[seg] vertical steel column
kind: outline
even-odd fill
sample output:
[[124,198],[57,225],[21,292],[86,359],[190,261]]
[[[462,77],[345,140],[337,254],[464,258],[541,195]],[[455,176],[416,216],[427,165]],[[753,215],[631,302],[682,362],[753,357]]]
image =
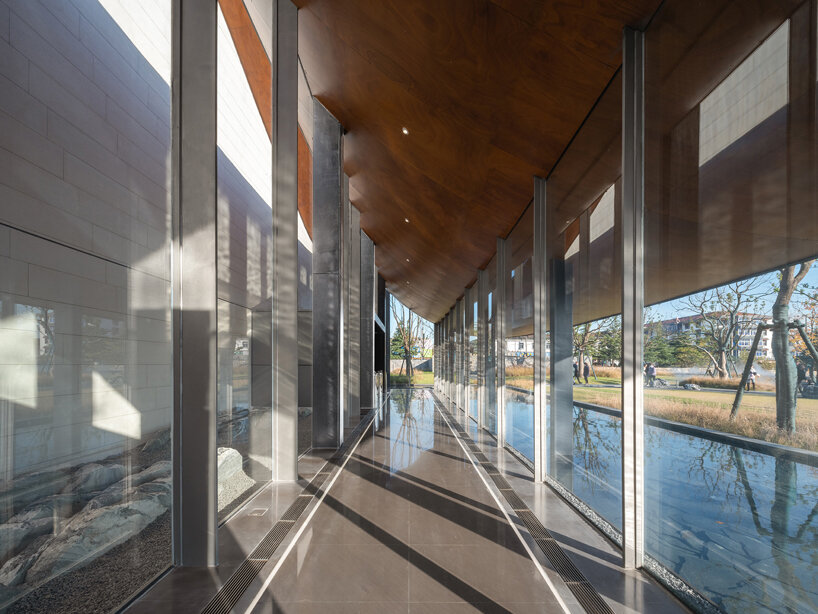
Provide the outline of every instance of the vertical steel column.
[[457,394],[458,400],[457,404],[461,411],[467,412],[466,401],[467,384],[465,380],[465,358],[466,354],[465,327],[465,322],[466,296],[464,292],[464,296],[459,299],[457,303],[458,355],[458,387]]
[[464,384],[464,410],[468,418],[471,416],[471,409],[472,399],[474,392],[471,385],[471,368],[472,354],[471,337],[474,331],[474,310],[473,306],[477,288],[476,282],[472,287],[465,290],[464,299]]
[[502,449],[506,444],[505,419],[506,412],[505,395],[505,344],[507,312],[506,285],[506,240],[498,237],[496,256],[497,273],[496,294],[495,298],[496,312],[495,328],[496,332],[496,351],[495,355],[496,373],[496,411],[498,447]]
[[346,428],[356,426],[360,418],[361,348],[361,245],[360,212],[350,202],[348,212],[346,264],[345,272],[346,302],[345,317],[347,324],[347,361],[346,368],[348,387],[346,402],[347,410]]
[[297,138],[298,102],[298,8],[289,0],[275,0],[274,5],[274,48],[272,72],[274,120],[272,124],[273,136],[273,260],[274,292],[272,310],[273,407],[272,411],[274,467],[273,478],[278,481],[293,481],[298,479],[297,465],[298,447],[298,344],[297,329],[298,261]]
[[446,395],[448,402],[453,402],[454,390],[454,371],[453,367],[454,359],[454,335],[453,331],[454,315],[454,307],[448,313],[446,319],[446,342],[447,360]]
[[360,407],[368,409],[375,406],[374,379],[374,350],[375,336],[374,332],[375,294],[375,247],[373,241],[360,229],[360,281],[361,285],[360,300]]
[[217,511],[217,459],[216,436],[217,397],[217,227],[216,213],[217,177],[216,111],[217,99],[217,3],[194,0],[173,0],[173,17],[172,162],[174,171],[173,192],[173,346],[174,363],[173,494],[173,556],[175,564],[185,566],[215,566],[218,560]]
[[547,439],[546,409],[548,404],[547,391],[547,375],[546,342],[548,333],[547,326],[547,296],[546,189],[546,179],[534,177],[534,205],[533,270],[534,334],[534,477],[536,481],[544,481],[546,477]]
[[342,264],[342,214],[344,194],[342,127],[323,105],[314,99],[313,192],[313,378],[312,446],[316,448],[334,448],[339,446],[343,437],[344,391],[343,353],[344,339]]
[[643,268],[644,152],[644,33],[625,28],[623,40],[623,138],[622,143],[623,193],[622,204],[623,248],[622,325],[623,347],[622,425],[623,509],[623,551],[625,568],[634,568],[642,566],[644,537],[643,532],[643,489],[644,441],[642,376],[644,287]]
[[486,380],[488,341],[488,327],[487,323],[488,317],[488,270],[479,270],[477,284],[478,292],[478,383],[479,389],[478,400],[477,421],[480,428],[485,427],[485,416],[487,403]]

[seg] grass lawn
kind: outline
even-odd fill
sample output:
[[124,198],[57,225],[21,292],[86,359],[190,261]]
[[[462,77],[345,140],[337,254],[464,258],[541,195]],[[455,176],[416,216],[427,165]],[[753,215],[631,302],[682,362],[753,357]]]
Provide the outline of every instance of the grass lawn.
[[[778,430],[775,421],[775,396],[745,394],[736,420],[730,422],[729,415],[734,397],[733,391],[722,392],[681,390],[644,389],[645,409],[647,414],[702,427],[811,450],[818,450],[818,400],[798,398],[796,433],[791,436]],[[620,389],[611,388],[595,388],[578,386],[574,388],[574,400],[620,409],[621,405]]]
[[[411,385],[424,386],[431,386],[434,382],[434,376],[432,372],[421,372],[417,371],[412,378]],[[410,383],[407,374],[390,373],[390,383],[393,385],[406,385]]]

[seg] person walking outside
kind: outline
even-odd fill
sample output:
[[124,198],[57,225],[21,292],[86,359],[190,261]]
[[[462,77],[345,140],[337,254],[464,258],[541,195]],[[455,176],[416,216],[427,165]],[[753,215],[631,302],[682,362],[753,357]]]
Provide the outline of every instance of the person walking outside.
[[648,374],[648,386],[652,387],[655,385],[656,375],[656,368],[654,363],[649,363],[647,372]]
[[574,360],[573,365],[573,376],[576,380],[576,383],[580,384],[582,383],[580,379],[579,365],[577,360]]
[[585,384],[589,383],[588,377],[590,372],[590,360],[586,359],[584,362],[583,369],[583,375]]
[[758,374],[754,367],[751,367],[746,384],[746,390],[749,391],[752,384],[752,390],[756,389],[755,379]]

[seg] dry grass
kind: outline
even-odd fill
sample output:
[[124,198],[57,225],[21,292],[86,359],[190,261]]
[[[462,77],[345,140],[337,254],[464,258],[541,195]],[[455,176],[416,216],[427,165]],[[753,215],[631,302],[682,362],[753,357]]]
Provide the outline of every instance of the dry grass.
[[617,367],[609,366],[595,366],[593,369],[592,374],[595,373],[597,377],[604,378],[616,379],[621,380],[621,368]]
[[[791,436],[777,428],[775,420],[774,397],[754,397],[755,405],[743,405],[736,419],[731,422],[729,415],[732,402],[731,397],[722,393],[709,393],[680,391],[649,391],[645,390],[645,412],[650,415],[714,430],[809,450],[818,451],[818,411],[807,401],[799,399],[799,410],[796,422],[796,432]],[[583,388],[574,388],[575,400],[597,404],[617,409],[621,409],[621,398],[618,390]],[[721,403],[717,397],[727,397]]]
[[527,366],[521,365],[519,366],[507,366],[505,369],[506,378],[529,377],[533,378],[534,370],[534,366]]
[[[695,384],[705,388],[716,388],[721,389],[736,390],[740,382],[740,378],[722,378],[695,376],[681,380],[680,385],[689,384]],[[756,378],[756,390],[775,391],[774,385],[760,381]]]

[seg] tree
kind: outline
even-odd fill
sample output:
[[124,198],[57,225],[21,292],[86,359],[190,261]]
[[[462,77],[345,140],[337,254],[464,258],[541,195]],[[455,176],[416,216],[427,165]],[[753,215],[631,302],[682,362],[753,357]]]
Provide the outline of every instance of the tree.
[[757,314],[763,307],[761,287],[766,283],[764,277],[753,277],[694,294],[683,299],[683,304],[693,312],[697,327],[696,334],[691,335],[691,347],[706,355],[717,377],[722,378],[729,377],[728,359],[737,354],[740,339],[754,332],[761,319]]
[[705,366],[710,360],[702,353],[695,348],[694,340],[689,332],[686,331],[674,334],[670,341],[670,345],[673,356],[673,365],[679,367],[683,367]]
[[790,343],[790,335],[789,306],[794,292],[809,271],[814,261],[810,260],[796,265],[788,265],[780,270],[778,290],[772,311],[772,332],[771,349],[776,362],[776,419],[778,428],[793,434],[795,430],[797,370]]
[[659,366],[668,366],[674,363],[674,352],[663,327],[660,323],[654,323],[648,326],[648,332],[647,339],[644,345],[644,358],[645,362],[652,363]]
[[404,306],[393,296],[390,301],[394,332],[391,341],[391,353],[405,360],[406,370],[407,375],[411,378],[413,374],[412,358],[416,355],[423,355],[432,335],[430,323]]

